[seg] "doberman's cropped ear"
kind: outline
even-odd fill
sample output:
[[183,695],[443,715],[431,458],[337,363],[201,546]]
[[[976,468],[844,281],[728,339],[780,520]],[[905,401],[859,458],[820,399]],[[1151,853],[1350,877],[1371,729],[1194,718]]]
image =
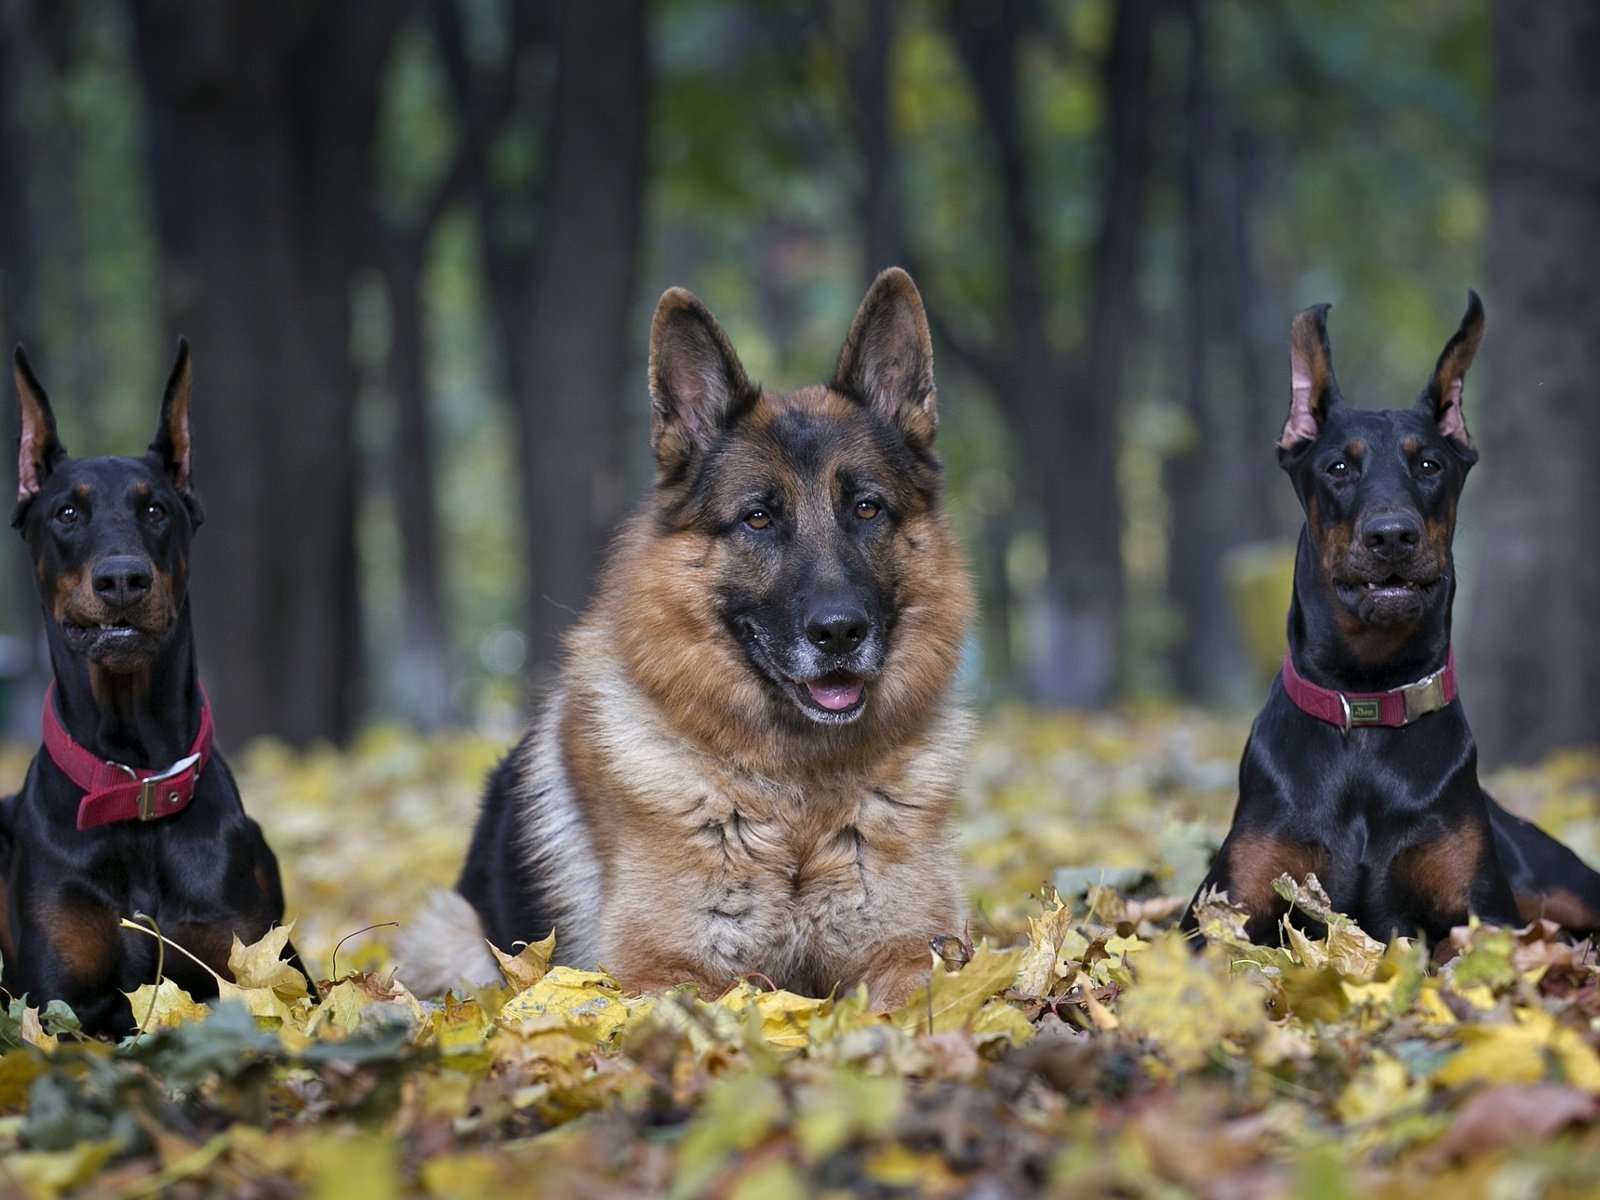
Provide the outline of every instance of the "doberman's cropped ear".
[[871,286],[850,327],[835,369],[833,386],[860,398],[896,425],[914,450],[925,450],[932,443],[938,423],[930,332],[921,297],[909,274],[896,266],[881,272]]
[[707,307],[695,296],[683,288],[671,288],[660,297],[652,323],[648,371],[651,400],[651,443],[662,477],[678,474],[696,454],[704,451],[759,393],[749,381],[727,337]]
[[17,500],[19,507],[14,524],[21,520],[21,507],[40,492],[44,483],[58,463],[66,457],[66,452],[58,437],[55,420],[47,395],[33,374],[23,348],[18,344],[14,354],[14,379],[20,405],[20,433],[18,445],[18,483]]
[[179,337],[176,358],[165,389],[157,430],[149,446],[149,452],[156,457],[189,509],[194,526],[198,527],[203,521],[203,511],[192,487],[192,441],[189,414],[191,382],[191,361],[187,339]]
[[1281,452],[1287,452],[1318,437],[1331,414],[1342,402],[1333,368],[1326,324],[1329,304],[1318,304],[1300,312],[1292,322],[1290,344],[1291,374],[1291,407],[1277,444]]
[[157,457],[176,488],[185,495],[191,491],[192,458],[189,407],[191,376],[191,362],[187,339],[179,337],[176,358],[165,389],[157,430],[149,446],[149,452]]
[[1475,456],[1476,451],[1464,422],[1462,399],[1464,378],[1481,342],[1485,327],[1485,314],[1480,298],[1474,290],[1468,289],[1468,307],[1458,329],[1445,346],[1416,407],[1434,422],[1440,434],[1451,441],[1461,450]]

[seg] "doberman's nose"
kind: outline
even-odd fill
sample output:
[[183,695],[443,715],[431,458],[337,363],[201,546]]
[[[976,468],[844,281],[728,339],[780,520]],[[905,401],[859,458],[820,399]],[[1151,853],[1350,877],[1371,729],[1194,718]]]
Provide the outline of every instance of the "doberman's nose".
[[125,608],[140,600],[150,591],[152,580],[150,564],[142,558],[131,556],[112,556],[101,560],[93,567],[92,586],[95,593],[107,605],[118,608]]
[[1386,512],[1371,516],[1362,523],[1361,538],[1364,545],[1375,557],[1387,561],[1401,560],[1413,553],[1421,541],[1422,530],[1417,518],[1402,512]]
[[832,654],[842,654],[853,650],[866,638],[869,622],[867,613],[857,605],[846,603],[834,603],[817,608],[807,619],[806,632],[810,641],[822,651]]

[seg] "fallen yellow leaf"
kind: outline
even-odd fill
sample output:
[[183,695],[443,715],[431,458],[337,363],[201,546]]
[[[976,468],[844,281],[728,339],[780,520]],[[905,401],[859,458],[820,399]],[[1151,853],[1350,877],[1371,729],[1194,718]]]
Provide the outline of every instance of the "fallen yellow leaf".
[[256,942],[246,946],[235,933],[227,966],[234,982],[242,989],[271,989],[288,1003],[307,994],[307,980],[299,971],[282,957],[294,926],[292,921],[271,929]]
[[514,991],[522,991],[536,983],[547,973],[556,942],[556,936],[553,932],[541,941],[526,944],[516,955],[507,955],[491,943],[489,947],[500,967],[503,976]]
[[135,1021],[144,1029],[178,1026],[188,1021],[203,1019],[210,1012],[206,1005],[193,1000],[189,994],[169,978],[164,977],[156,984],[145,984],[125,994],[129,999]]

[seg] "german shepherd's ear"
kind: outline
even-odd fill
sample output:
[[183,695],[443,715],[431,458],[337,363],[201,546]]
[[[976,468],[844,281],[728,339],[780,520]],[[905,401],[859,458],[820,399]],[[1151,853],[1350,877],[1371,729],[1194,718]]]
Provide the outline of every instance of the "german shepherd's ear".
[[57,434],[55,419],[47,395],[33,374],[22,345],[15,348],[13,373],[20,406],[20,434],[18,444],[18,508],[12,524],[20,524],[24,506],[38,494],[54,468],[67,456]]
[[1297,315],[1292,324],[1290,343],[1291,373],[1291,407],[1277,444],[1280,451],[1280,458],[1317,438],[1331,415],[1343,402],[1334,373],[1326,324],[1329,304],[1319,304],[1306,309]]
[[683,288],[671,288],[661,296],[652,322],[648,371],[651,400],[651,444],[659,467],[665,475],[680,470],[697,451],[703,451],[728,424],[755,393],[731,345],[712,314],[698,298]]
[[1468,306],[1458,329],[1442,351],[1429,382],[1417,402],[1416,408],[1434,422],[1440,434],[1475,459],[1476,451],[1464,422],[1462,403],[1462,392],[1465,375],[1474,358],[1485,329],[1485,314],[1480,298],[1474,290],[1468,289]]
[[914,449],[925,450],[932,444],[938,423],[931,340],[922,299],[909,274],[896,266],[884,270],[874,281],[852,323],[838,360],[831,386],[863,400],[897,426]]

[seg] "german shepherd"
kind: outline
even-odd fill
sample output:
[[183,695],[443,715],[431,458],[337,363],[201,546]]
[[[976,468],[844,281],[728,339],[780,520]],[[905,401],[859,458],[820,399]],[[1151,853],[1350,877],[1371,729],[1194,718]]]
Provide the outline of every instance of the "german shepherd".
[[564,671],[539,720],[492,774],[457,890],[437,893],[398,947],[406,982],[423,994],[499,978],[484,938],[502,948],[557,932],[557,962],[607,968],[627,990],[652,991],[689,981],[714,994],[748,974],[812,995],[866,983],[874,1005],[893,1008],[927,977],[930,938],[960,931],[964,913],[945,825],[964,767],[972,722],[951,691],[973,607],[968,577],[941,504],[941,464],[932,447],[937,423],[930,337],[920,296],[906,272],[890,268],[874,281],[847,335],[831,382],[779,395],[751,382],[712,313],[687,290],[667,290],[654,313],[649,363],[655,484],[617,537],[591,606],[565,641]]

